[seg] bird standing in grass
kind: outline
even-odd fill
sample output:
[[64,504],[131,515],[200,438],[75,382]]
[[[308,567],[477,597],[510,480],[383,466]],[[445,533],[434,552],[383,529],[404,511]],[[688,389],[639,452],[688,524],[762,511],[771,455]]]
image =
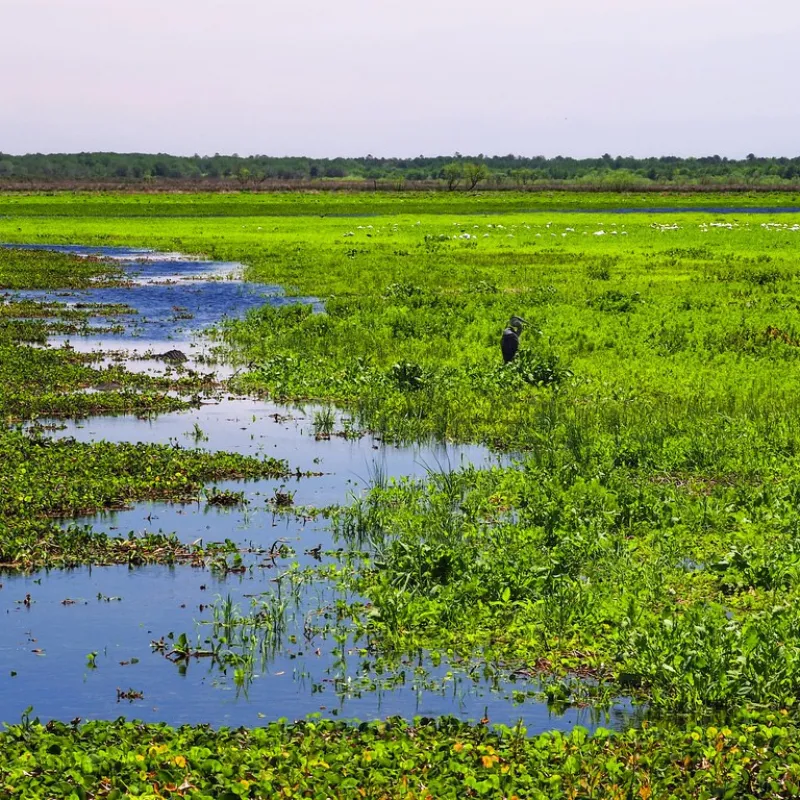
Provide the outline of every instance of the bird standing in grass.
[[512,316],[503,332],[501,340],[501,349],[505,364],[511,362],[515,357],[519,347],[519,338],[522,331],[523,325],[527,324],[525,320],[517,316]]

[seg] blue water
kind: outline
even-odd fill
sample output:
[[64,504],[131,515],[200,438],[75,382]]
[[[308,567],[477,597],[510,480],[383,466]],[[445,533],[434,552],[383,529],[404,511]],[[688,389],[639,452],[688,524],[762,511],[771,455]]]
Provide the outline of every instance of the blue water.
[[[502,690],[492,690],[490,682],[470,679],[465,668],[426,665],[425,676],[414,677],[417,661],[411,659],[393,672],[405,675],[405,682],[390,689],[359,689],[360,659],[348,641],[347,669],[334,668],[333,641],[322,636],[287,644],[245,691],[237,689],[230,674],[224,675],[206,659],[191,660],[183,669],[151,649],[150,642],[168,634],[207,629],[211,613],[205,605],[227,594],[246,607],[249,600],[243,596],[265,589],[263,575],[217,578],[206,569],[153,567],[139,568],[108,567],[100,569],[80,569],[6,578],[0,594],[0,612],[5,620],[0,648],[0,720],[16,721],[29,704],[41,719],[112,719],[124,714],[145,720],[220,725],[259,725],[266,719],[300,719],[311,713],[369,720],[397,714],[405,716],[452,714],[477,721],[486,714],[492,722],[510,724],[522,719],[531,732],[553,728],[568,729],[575,725],[622,724],[631,708],[622,704],[607,718],[599,718],[587,709],[570,708],[562,715],[551,714],[545,705],[535,702],[515,703],[507,693],[526,689],[525,683],[505,683]],[[118,702],[116,689],[143,692],[142,700]],[[337,692],[332,683],[335,676],[350,678],[351,690]],[[87,655],[94,652],[96,668],[87,666]],[[22,602],[29,593],[30,607]]]
[[[159,252],[149,248],[136,248],[121,246],[91,246],[78,244],[2,243],[0,247],[8,249],[22,249],[27,250],[60,252],[85,257],[95,257],[123,261],[151,262],[156,270],[161,265],[179,260],[186,261],[186,257],[178,253],[167,253]],[[204,260],[196,263],[202,263],[209,269],[213,269],[214,262]]]
[[[197,425],[202,432],[204,449],[281,456],[293,467],[323,473],[312,477],[217,483],[215,488],[242,491],[250,503],[243,507],[221,509],[207,505],[202,497],[194,504],[137,503],[130,508],[79,520],[111,534],[175,532],[183,542],[231,540],[244,550],[268,550],[278,541],[292,549],[271,567],[257,566],[243,575],[222,577],[209,569],[148,567],[131,571],[114,567],[5,578],[0,604],[14,622],[14,637],[0,647],[0,718],[16,719],[31,701],[40,716],[103,718],[121,713],[170,722],[209,722],[215,725],[256,724],[263,719],[300,718],[311,712],[369,720],[393,714],[453,715],[474,721],[487,714],[494,723],[514,724],[521,718],[531,732],[582,725],[621,725],[630,718],[631,707],[622,701],[608,718],[577,707],[555,716],[541,702],[516,700],[513,692],[536,692],[536,682],[470,673],[474,664],[434,664],[426,655],[397,666],[377,682],[357,650],[365,644],[347,638],[347,670],[337,665],[332,638],[320,635],[305,644],[302,624],[335,602],[337,594],[327,582],[314,582],[301,591],[298,610],[290,610],[283,646],[244,690],[237,690],[231,669],[224,673],[207,660],[190,661],[185,671],[150,649],[151,640],[185,633],[193,643],[206,637],[211,613],[205,606],[229,596],[246,611],[252,597],[276,592],[275,578],[295,563],[300,569],[339,561],[329,553],[340,547],[326,518],[307,514],[278,514],[269,502],[276,490],[294,492],[295,505],[317,507],[346,503],[366,490],[377,473],[387,479],[424,478],[429,469],[454,469],[467,464],[488,467],[509,461],[482,448],[433,444],[394,448],[372,437],[319,439],[314,436],[314,407],[296,408],[237,398],[197,409],[143,420],[134,417],[96,418],[68,423],[54,434],[83,440],[150,441],[192,446]],[[143,691],[142,701],[117,704],[116,689]],[[246,565],[270,563],[261,553],[244,553]],[[97,651],[97,670],[86,667],[86,655]],[[97,594],[121,596],[122,601],[97,600]],[[322,547],[319,563],[308,550]],[[63,606],[66,597],[86,602]],[[30,593],[31,607],[20,603]],[[137,657],[138,664],[119,664]]]
[[[337,660],[333,638],[320,634],[305,642],[305,620],[320,623],[339,595],[327,581],[313,581],[300,590],[297,608],[289,608],[283,644],[266,665],[258,665],[246,691],[237,688],[232,667],[225,672],[206,659],[193,660],[183,669],[151,650],[150,641],[184,633],[194,644],[206,638],[212,613],[207,607],[229,596],[245,612],[254,597],[275,595],[283,585],[274,580],[295,565],[299,569],[342,563],[334,553],[344,544],[335,538],[328,520],[310,509],[349,502],[367,490],[377,474],[385,480],[424,478],[429,470],[455,469],[468,464],[487,468],[510,461],[481,447],[434,444],[394,447],[371,437],[318,439],[314,434],[315,407],[293,408],[235,397],[203,408],[143,420],[133,417],[97,418],[69,422],[53,434],[83,440],[166,442],[192,447],[199,427],[203,448],[286,458],[292,468],[320,473],[307,478],[218,482],[214,488],[242,491],[249,503],[243,507],[219,508],[207,504],[202,496],[191,504],[138,503],[129,508],[78,520],[110,534],[175,533],[183,542],[231,540],[242,550],[247,573],[225,577],[207,568],[153,566],[134,570],[115,567],[75,570],[6,577],[0,605],[12,627],[0,646],[0,719],[17,719],[30,702],[41,718],[105,718],[123,713],[147,719],[224,725],[257,724],[265,719],[301,718],[310,713],[368,720],[395,714],[406,716],[449,714],[473,721],[487,715],[493,723],[514,724],[521,719],[531,732],[582,725],[622,726],[631,720],[632,706],[621,700],[608,716],[573,707],[558,716],[530,697],[540,688],[534,680],[512,680],[501,672],[473,670],[475,664],[435,664],[426,653],[396,665],[379,678],[364,664],[372,659],[358,652],[365,644],[346,636],[346,668]],[[278,490],[293,492],[298,513],[278,514],[270,501]],[[143,691],[144,700],[118,704],[115,689]],[[263,555],[277,543],[287,546],[286,556],[273,561]],[[97,651],[97,669],[87,668],[86,657]],[[97,600],[98,595],[123,597],[118,601]],[[346,416],[339,413],[336,429],[340,430]],[[66,597],[83,602],[62,606]],[[30,608],[20,602],[30,593]]]
[[[430,470],[455,469],[463,465],[489,466],[508,462],[509,458],[493,453],[482,446],[445,444],[433,442],[401,447],[386,444],[378,438],[367,435],[350,439],[335,434],[328,440],[315,438],[314,418],[322,409],[319,405],[288,406],[266,401],[236,397],[228,397],[218,401],[208,402],[198,408],[163,414],[144,420],[135,416],[95,417],[79,420],[38,420],[43,424],[58,424],[54,436],[69,436],[81,441],[175,443],[184,447],[195,446],[194,432],[199,428],[203,436],[196,445],[206,450],[223,450],[253,455],[263,454],[288,460],[292,468],[298,467],[303,471],[324,471],[334,474],[338,485],[342,475],[369,478],[377,469],[393,476],[408,475],[422,477]],[[333,431],[342,432],[350,415],[337,412]],[[341,502],[344,498],[340,493],[334,501]]]
[[241,281],[242,265],[236,263],[204,261],[174,253],[162,254],[150,250],[115,247],[88,247],[76,245],[16,245],[2,244],[3,248],[44,250],[69,253],[85,257],[99,256],[115,262],[125,269],[126,277],[134,282],[132,286],[91,288],[82,290],[31,290],[14,292],[12,297],[43,302],[125,304],[138,313],[106,317],[105,324],[117,324],[123,327],[122,333],[106,335],[103,340],[109,342],[142,339],[175,343],[178,339],[188,341],[192,336],[226,319],[241,318],[249,311],[267,304],[276,307],[298,303],[311,304],[319,312],[323,305],[315,298],[287,298],[280,287]]

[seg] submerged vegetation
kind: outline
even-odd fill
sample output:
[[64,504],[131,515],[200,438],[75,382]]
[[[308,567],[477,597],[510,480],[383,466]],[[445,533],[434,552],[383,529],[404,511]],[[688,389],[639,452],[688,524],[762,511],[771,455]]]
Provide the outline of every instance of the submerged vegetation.
[[[478,441],[510,456],[492,469],[429,463],[426,479],[389,481],[376,469],[370,491],[327,513],[339,541],[338,562],[276,571],[248,615],[218,606],[201,647],[237,668],[237,684],[248,682],[255,650],[266,660],[285,635],[287,587],[325,581],[349,600],[325,598],[323,611],[348,622],[333,634],[344,660],[346,639],[377,669],[396,657],[423,653],[537,679],[554,705],[606,705],[624,695],[645,707],[648,723],[624,734],[525,736],[447,721],[348,727],[320,721],[239,732],[97,724],[76,730],[23,723],[4,734],[3,747],[20,751],[0,773],[7,786],[80,793],[78,773],[65,777],[60,759],[97,758],[87,780],[84,795],[166,790],[198,797],[283,791],[288,796],[397,797],[500,796],[791,797],[798,788],[796,698],[800,689],[800,482],[800,410],[796,386],[800,354],[797,248],[800,216],[677,212],[661,215],[537,211],[488,214],[482,196],[383,202],[383,216],[340,218],[370,207],[358,197],[307,197],[293,216],[291,196],[251,198],[17,197],[0,221],[0,240],[144,245],[245,263],[250,279],[322,300],[323,306],[266,306],[219,327],[229,355],[240,366],[228,387],[280,400],[319,400],[311,434],[322,441],[370,430],[387,442]],[[150,445],[79,444],[9,428],[0,437],[0,562],[17,568],[97,562],[192,561],[193,552],[174,540],[128,545],[127,539],[105,540],[54,520],[143,498],[186,499],[221,477],[286,476],[284,462]],[[51,305],[0,315],[1,411],[10,420],[86,412],[80,397],[106,412],[125,406],[141,413],[188,401],[191,384],[116,371],[115,382],[132,390],[78,394],[107,376],[73,352],[41,347],[50,321],[74,312]],[[499,334],[515,313],[528,321],[517,358],[503,365]],[[240,553],[223,551],[212,566],[223,577],[253,570]],[[208,505],[247,507],[241,492],[206,488]],[[303,513],[283,485],[269,503],[275,513]],[[194,655],[191,634],[179,634],[170,652],[183,663]],[[125,737],[137,763],[102,744],[111,737]],[[277,541],[264,559],[270,571],[290,552]],[[48,260],[43,273],[69,263]],[[321,545],[305,553],[320,561]],[[206,751],[224,753],[211,764]]]

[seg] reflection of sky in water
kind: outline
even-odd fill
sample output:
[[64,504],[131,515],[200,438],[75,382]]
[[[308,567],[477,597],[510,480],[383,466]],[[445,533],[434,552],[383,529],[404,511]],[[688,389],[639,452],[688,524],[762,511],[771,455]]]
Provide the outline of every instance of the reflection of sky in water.
[[[252,502],[243,515],[237,511],[207,513],[204,507],[139,502],[130,510],[117,511],[91,520],[98,529],[120,532],[151,530],[178,533],[183,541],[231,539],[241,544],[252,542],[268,547],[274,540],[272,513],[264,504],[283,486],[294,494],[295,505],[319,508],[344,504],[367,488],[377,474],[387,479],[424,478],[430,471],[449,470],[468,465],[488,467],[509,462],[509,458],[476,446],[433,443],[427,445],[391,446],[368,435],[350,440],[336,435],[327,440],[315,439],[313,417],[319,407],[291,408],[268,402],[244,399],[233,399],[185,411],[165,414],[144,420],[134,416],[96,417],[75,421],[55,421],[59,429],[52,432],[53,437],[71,437],[79,441],[170,443],[186,448],[193,447],[284,459],[291,469],[320,474],[309,477],[250,481],[220,481],[213,485],[221,489],[243,491]],[[304,546],[329,545],[331,536],[324,522],[309,524],[317,540],[304,540]],[[341,430],[345,415],[339,414],[336,429]],[[203,438],[194,438],[198,428]]]
[[[432,444],[394,448],[372,437],[315,439],[313,421],[317,406],[293,409],[266,402],[237,399],[144,420],[132,416],[71,421],[53,434],[83,440],[170,442],[187,448],[195,444],[196,425],[203,434],[196,442],[200,447],[284,458],[291,467],[324,474],[300,479],[217,482],[217,488],[244,491],[248,506],[218,509],[204,504],[137,503],[131,508],[82,520],[111,535],[151,532],[175,532],[183,542],[233,540],[239,547],[266,550],[279,540],[295,552],[272,568],[257,567],[244,575],[221,578],[204,569],[152,567],[130,571],[113,567],[50,573],[40,586],[29,577],[10,578],[0,598],[13,620],[14,634],[0,649],[0,713],[13,720],[30,701],[39,715],[99,717],[127,713],[146,719],[236,725],[281,717],[300,718],[311,712],[369,719],[397,713],[404,716],[450,714],[477,721],[487,712],[491,721],[514,725],[521,717],[531,731],[599,724],[623,724],[631,709],[621,705],[610,719],[594,718],[588,710],[573,709],[554,717],[541,702],[515,702],[512,692],[537,691],[535,682],[484,678],[480,669],[470,677],[470,665],[434,664],[423,656],[399,665],[383,678],[404,676],[400,684],[366,689],[359,648],[366,644],[348,639],[346,664],[351,688],[340,698],[332,681],[338,673],[332,637],[319,634],[306,643],[303,623],[324,624],[318,609],[331,606],[337,595],[328,582],[307,583],[299,594],[300,609],[290,609],[284,647],[263,671],[259,668],[246,696],[235,691],[232,666],[224,676],[206,660],[191,661],[185,673],[148,647],[151,640],[186,632],[193,644],[208,635],[211,612],[198,608],[228,594],[247,611],[251,596],[278,591],[274,578],[294,561],[302,568],[317,565],[309,549],[335,550],[343,544],[333,538],[328,521],[275,514],[269,502],[277,490],[294,492],[295,505],[320,506],[344,503],[367,488],[375,474],[388,478],[424,477],[429,470],[454,469],[467,464],[486,467],[510,461],[481,447]],[[129,709],[116,703],[116,687],[143,691],[146,698]],[[86,653],[98,651],[98,670],[86,669]],[[29,610],[17,603],[28,591],[36,602]],[[66,597],[86,599],[89,605],[61,606]],[[123,596],[121,603],[97,601],[97,594]],[[247,563],[265,564],[264,555],[251,555]],[[338,414],[336,429],[341,430],[346,415]],[[139,664],[120,666],[134,656]],[[46,656],[29,652],[39,646]],[[4,678],[16,669],[17,678]]]
[[[484,447],[441,443],[395,447],[368,436],[352,439],[336,436],[318,442],[314,437],[314,416],[321,408],[315,405],[293,408],[265,401],[246,399],[229,399],[218,403],[208,403],[199,408],[159,415],[143,421],[134,415],[53,421],[59,428],[53,436],[71,436],[80,441],[141,442],[173,442],[184,447],[195,446],[194,433],[197,425],[205,438],[197,440],[196,445],[205,449],[271,456],[287,460],[292,470],[333,472],[332,480],[341,488],[342,478],[359,477],[367,480],[377,471],[396,477],[407,475],[424,476],[429,471],[455,469],[462,465],[490,466],[509,459],[492,453]],[[348,414],[339,412],[334,429],[341,432]],[[341,502],[345,499],[340,489],[326,502]]]
[[[246,696],[235,691],[231,675],[223,676],[205,660],[192,661],[184,672],[151,649],[149,642],[171,632],[186,632],[193,641],[197,627],[204,636],[202,620],[211,620],[210,610],[198,608],[228,594],[246,610],[250,601],[243,596],[269,590],[273,570],[256,570],[252,576],[217,578],[208,571],[190,568],[147,567],[134,570],[115,567],[52,572],[44,575],[6,577],[0,599],[0,610],[5,620],[0,655],[0,718],[14,722],[29,704],[41,718],[114,718],[122,714],[150,721],[228,725],[257,725],[265,719],[298,719],[317,711],[329,716],[334,709],[347,718],[374,719],[396,714],[404,716],[454,714],[465,719],[480,720],[486,710],[491,722],[511,724],[522,718],[531,732],[594,723],[588,710],[571,709],[562,716],[552,716],[544,705],[532,702],[516,705],[502,694],[480,687],[455,668],[452,679],[446,679],[447,664],[427,668],[440,689],[416,692],[413,685],[414,660],[404,667],[405,683],[390,690],[366,692],[340,700],[330,682],[334,674],[333,639],[316,636],[308,644],[300,634],[296,645],[288,643],[269,668],[252,682]],[[144,699],[131,704],[116,701],[116,689],[143,691]],[[309,608],[327,600],[323,587],[311,587],[306,600]],[[347,673],[355,680],[361,658],[354,652],[347,653]],[[86,655],[97,651],[97,670],[87,668]],[[623,718],[618,714],[600,724],[620,724]],[[27,592],[32,596],[30,609],[20,603]],[[523,691],[525,683],[515,683],[506,688]],[[80,601],[72,606],[61,604],[67,598]],[[98,594],[122,600],[98,599]],[[121,665],[138,657],[139,663]],[[297,626],[302,631],[302,613]]]
[[125,327],[124,333],[108,335],[107,339],[145,338],[164,341],[186,338],[190,334],[212,326],[224,319],[244,316],[247,311],[266,305],[279,306],[311,301],[283,297],[275,288],[235,282],[219,281],[200,282],[192,281],[174,285],[148,284],[125,288],[88,289],[66,293],[28,291],[15,293],[16,298],[40,301],[89,302],[112,304],[126,303],[137,311],[136,315],[124,314],[107,318],[106,325],[119,324]]

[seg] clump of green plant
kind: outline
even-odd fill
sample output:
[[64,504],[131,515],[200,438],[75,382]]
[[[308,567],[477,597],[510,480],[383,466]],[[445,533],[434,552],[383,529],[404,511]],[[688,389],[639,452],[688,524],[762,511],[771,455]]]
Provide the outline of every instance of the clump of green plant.
[[548,386],[557,385],[573,376],[572,371],[561,365],[559,357],[554,354],[540,356],[532,350],[522,349],[511,364],[513,369],[525,382],[535,386]]
[[225,507],[243,506],[250,503],[243,491],[222,490],[215,487],[205,490],[206,505]]
[[424,370],[419,364],[407,362],[400,362],[392,365],[389,371],[389,379],[393,383],[401,390],[406,390],[415,391],[420,389],[424,386],[426,378]]
[[589,301],[593,307],[601,311],[609,312],[622,313],[633,311],[642,300],[640,293],[627,294],[618,290],[608,290]]
[[318,438],[329,438],[333,432],[336,419],[334,408],[327,407],[314,413],[313,423],[315,434]]
[[84,288],[101,285],[124,285],[125,279],[123,272],[114,262],[95,258],[85,258],[70,254],[40,250],[17,249],[0,247],[0,289],[33,289]]

